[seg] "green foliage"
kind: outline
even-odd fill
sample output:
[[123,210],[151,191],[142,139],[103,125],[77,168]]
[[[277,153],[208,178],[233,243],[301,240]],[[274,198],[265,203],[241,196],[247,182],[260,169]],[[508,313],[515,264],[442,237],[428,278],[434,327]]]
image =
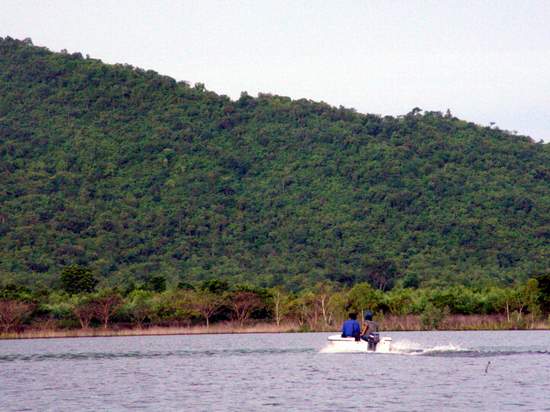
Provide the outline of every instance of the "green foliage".
[[121,312],[128,316],[138,327],[142,327],[146,320],[150,320],[153,315],[153,293],[148,291],[138,290],[134,290],[127,298],[121,309]]
[[292,301],[291,297],[285,290],[280,287],[274,287],[268,291],[270,299],[269,305],[272,309],[273,319],[278,327],[282,320],[290,313]]
[[188,282],[183,281],[179,281],[177,285],[177,288],[183,290],[195,290],[195,289],[194,285]]
[[202,282],[199,288],[202,291],[208,292],[214,294],[220,294],[225,292],[229,290],[229,282],[216,279],[212,279],[214,280],[209,280]]
[[415,309],[414,303],[415,297],[414,293],[409,289],[401,289],[395,288],[389,292],[384,295],[384,300],[385,306],[390,314],[395,315],[404,315],[414,313]]
[[522,300],[524,301],[533,321],[541,315],[541,308],[539,304],[541,292],[540,292],[538,280],[535,278],[531,278],[520,288],[519,292]]
[[189,322],[193,319],[199,317],[199,315],[192,306],[192,292],[188,291],[172,291],[170,290],[159,294],[155,294],[151,300],[151,309],[152,307],[151,320],[155,323],[161,325],[176,325],[182,323]]
[[91,322],[95,315],[96,311],[96,306],[93,298],[95,298],[90,294],[80,294],[71,296],[70,301],[69,299],[71,310],[74,315],[78,320],[82,329],[86,329],[90,327]]
[[32,300],[32,296],[31,292],[28,288],[10,283],[1,288],[0,289],[0,299],[5,300],[15,300],[30,301]]
[[369,310],[376,313],[383,301],[383,293],[373,288],[367,283],[359,283],[351,289],[348,295],[348,306],[350,310],[360,313],[365,310]]
[[71,302],[70,296],[64,293],[52,292],[48,297],[46,301],[41,305],[41,309],[50,315],[51,318],[59,320],[65,319],[69,319],[73,317],[73,306]]
[[447,308],[451,313],[458,314],[473,314],[482,312],[483,302],[482,296],[469,289],[462,286],[455,286],[447,289],[433,291],[429,298],[429,302],[436,307],[440,309]]
[[484,292],[483,313],[501,313],[507,311],[509,314],[510,307],[513,297],[514,290],[510,289],[504,289],[493,287]]
[[72,265],[64,268],[60,277],[62,289],[70,294],[86,293],[93,292],[98,282],[89,268],[76,265]]
[[402,285],[405,288],[417,288],[420,286],[420,282],[417,274],[412,273],[406,275],[403,280]]
[[546,313],[550,313],[550,273],[545,275],[541,275],[536,277],[538,285],[539,293],[539,299],[538,303],[543,311]]
[[156,275],[157,276],[153,276],[149,279],[147,281],[145,285],[145,289],[148,290],[156,292],[162,292],[166,290],[166,279],[164,276]]
[[[326,279],[347,287],[364,282],[385,291],[396,285],[409,288],[457,285],[509,285],[547,271],[550,204],[550,146],[501,130],[483,127],[437,112],[422,112],[418,107],[403,117],[367,115],[321,103],[265,94],[253,98],[245,93],[236,101],[195,86],[127,65],[110,65],[76,54],[53,53],[29,42],[0,38],[0,274],[20,285],[53,286],[63,268],[74,264],[91,269],[105,285],[146,285],[145,289],[162,290],[162,282],[152,284],[149,280],[165,278],[168,285],[195,284],[214,279],[265,287],[282,285],[295,293]],[[480,307],[475,295],[457,303],[453,296],[440,296],[435,300],[453,300],[454,310],[466,312]],[[90,283],[75,289],[66,284],[71,293],[93,289]]]
[[79,325],[84,329],[101,325],[105,328],[114,323],[122,327],[132,325],[138,328],[153,326],[180,326],[203,325],[209,326],[213,323],[232,320],[241,326],[257,322],[272,322],[278,326],[291,324],[297,329],[305,331],[335,330],[351,311],[372,310],[377,320],[384,323],[386,318],[419,321],[422,328],[428,330],[452,326],[453,316],[479,314],[496,315],[489,318],[507,328],[526,328],[541,327],[539,321],[547,315],[539,304],[542,293],[539,281],[533,278],[509,288],[492,287],[484,289],[453,286],[441,289],[425,288],[395,288],[387,292],[373,288],[368,282],[360,283],[351,288],[339,288],[337,284],[322,282],[311,288],[302,289],[299,293],[293,293],[281,287],[265,288],[205,281],[204,286],[223,285],[214,293],[208,287],[193,289],[169,289],[163,292],[135,289],[125,296],[120,295],[116,289],[103,288],[93,293],[70,294],[56,290],[32,295],[26,302],[19,299],[0,299],[4,329],[14,330],[30,324],[39,325],[44,328],[75,328]]
[[449,309],[447,307],[441,308],[429,303],[424,309],[420,317],[421,324],[423,329],[427,330],[438,329],[442,322],[449,313]]
[[209,327],[210,319],[223,310],[227,303],[227,300],[225,294],[218,294],[208,289],[202,289],[197,292],[191,293],[190,308],[203,317],[206,323],[206,327]]

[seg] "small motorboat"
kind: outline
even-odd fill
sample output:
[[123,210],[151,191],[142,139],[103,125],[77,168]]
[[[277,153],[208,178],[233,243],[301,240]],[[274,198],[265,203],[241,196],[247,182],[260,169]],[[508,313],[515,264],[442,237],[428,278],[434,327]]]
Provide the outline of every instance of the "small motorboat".
[[366,352],[387,353],[391,352],[392,338],[390,337],[380,337],[380,339],[376,346],[376,351],[369,350],[369,345],[367,341],[361,340],[357,341],[352,337],[343,337],[340,335],[332,335],[328,337],[328,342],[327,349],[332,352]]

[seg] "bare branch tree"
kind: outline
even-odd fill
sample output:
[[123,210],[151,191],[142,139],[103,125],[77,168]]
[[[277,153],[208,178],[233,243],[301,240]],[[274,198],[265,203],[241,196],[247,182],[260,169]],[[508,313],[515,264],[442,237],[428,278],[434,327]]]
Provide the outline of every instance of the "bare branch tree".
[[332,320],[332,314],[329,309],[329,301],[331,296],[333,292],[333,288],[329,283],[325,282],[321,282],[316,285],[315,290],[315,301],[314,303],[316,307],[315,311],[320,312],[323,322],[323,329],[329,326]]
[[100,296],[94,300],[95,314],[99,319],[103,325],[105,329],[108,327],[108,324],[111,317],[116,311],[122,303],[122,298],[118,294],[114,293],[109,293]]
[[272,292],[272,299],[274,315],[275,320],[277,326],[279,326],[283,318],[289,313],[290,309],[290,299],[288,295],[283,291],[279,288],[274,288]]
[[20,325],[24,318],[32,312],[33,305],[26,303],[14,300],[0,300],[0,329],[5,333],[15,328]]
[[195,294],[193,298],[192,305],[193,309],[200,313],[206,321],[206,327],[209,328],[209,324],[210,318],[216,314],[224,305],[224,299],[219,295],[206,291],[202,291]]
[[72,311],[79,321],[80,325],[82,329],[88,329],[91,321],[94,316],[95,312],[95,303],[88,301],[84,301],[76,303],[73,307]]
[[261,300],[257,294],[253,292],[247,291],[240,291],[233,294],[231,298],[230,305],[234,314],[235,319],[239,321],[240,326],[243,326],[244,322],[249,319],[251,315],[254,310],[260,308],[262,304]]

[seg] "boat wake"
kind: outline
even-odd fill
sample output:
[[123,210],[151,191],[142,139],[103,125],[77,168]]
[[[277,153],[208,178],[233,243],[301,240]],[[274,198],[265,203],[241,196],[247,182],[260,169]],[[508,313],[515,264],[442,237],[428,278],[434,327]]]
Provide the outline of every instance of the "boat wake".
[[413,341],[405,340],[395,341],[392,345],[390,353],[394,354],[413,355],[430,355],[447,354],[458,353],[463,354],[472,351],[459,345],[451,343],[444,345],[429,346],[427,347]]
[[[434,356],[454,353],[463,354],[473,351],[461,347],[461,346],[450,343],[446,345],[439,345],[427,347],[415,342],[407,340],[400,340],[392,343],[390,351],[383,354],[408,355],[430,355]],[[335,347],[330,345],[328,345],[319,351],[321,353],[365,353],[365,351],[360,349]]]
[[318,352],[321,353],[365,353],[365,351],[361,349],[346,348],[342,348],[334,347],[330,345],[327,345]]
[[[376,353],[369,352],[369,354],[382,355],[397,355],[420,356],[445,357],[457,357],[480,358],[503,356],[524,355],[550,355],[550,350],[546,347],[526,347],[521,349],[505,347],[486,347],[473,349],[460,346],[460,345],[452,343],[441,345],[428,346],[409,340],[400,340],[392,342],[390,352]],[[327,346],[318,351],[321,353],[367,353],[363,350],[357,350]]]

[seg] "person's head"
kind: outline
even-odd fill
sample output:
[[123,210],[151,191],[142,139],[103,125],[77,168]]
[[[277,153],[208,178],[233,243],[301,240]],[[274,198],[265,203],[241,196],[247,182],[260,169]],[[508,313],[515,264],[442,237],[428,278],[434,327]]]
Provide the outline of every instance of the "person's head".
[[356,313],[352,312],[350,313],[349,314],[349,319],[354,320],[358,319],[357,318],[357,317]]
[[365,320],[368,321],[372,321],[373,317],[373,315],[371,311],[366,311],[364,317]]

